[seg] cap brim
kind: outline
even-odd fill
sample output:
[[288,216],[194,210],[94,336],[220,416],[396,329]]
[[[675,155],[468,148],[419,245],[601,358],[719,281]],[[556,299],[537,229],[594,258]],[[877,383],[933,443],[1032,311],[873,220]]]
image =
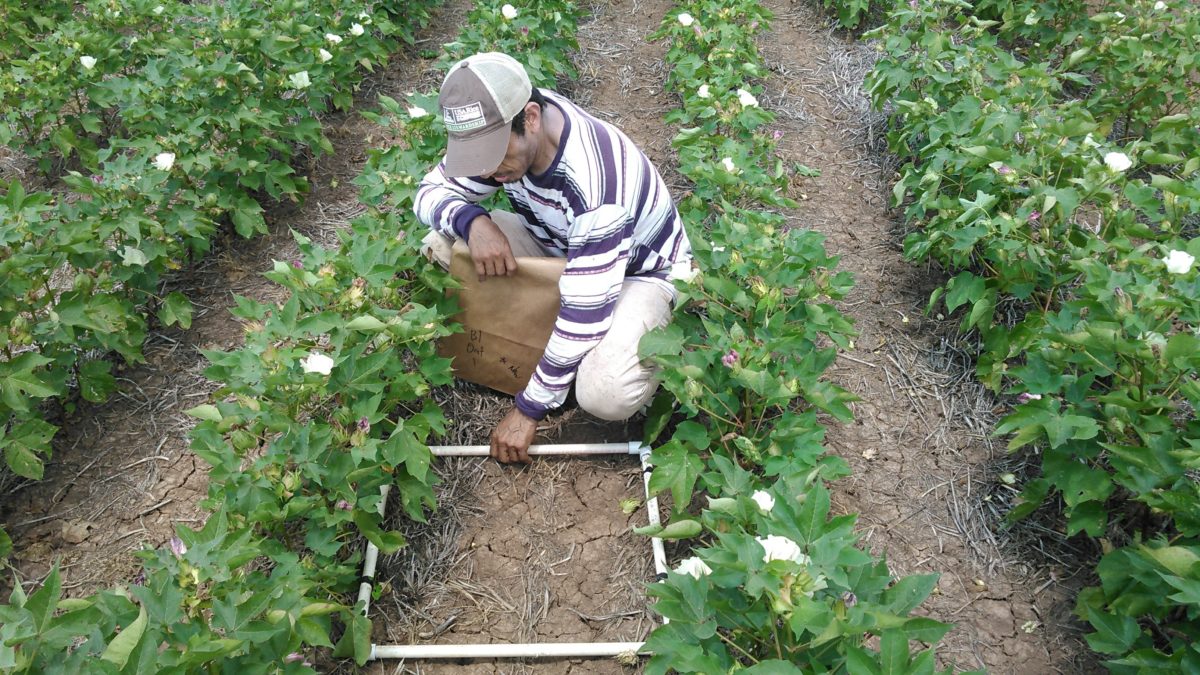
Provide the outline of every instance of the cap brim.
[[449,138],[445,159],[444,174],[450,177],[471,177],[480,176],[491,172],[498,168],[506,155],[510,136],[510,129],[508,123],[484,134],[466,139]]

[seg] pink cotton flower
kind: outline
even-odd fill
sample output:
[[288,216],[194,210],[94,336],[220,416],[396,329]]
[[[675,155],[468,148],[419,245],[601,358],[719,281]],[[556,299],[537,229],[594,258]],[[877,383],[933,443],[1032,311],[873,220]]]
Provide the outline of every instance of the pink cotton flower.
[[1018,403],[1026,403],[1035,400],[1039,400],[1043,397],[1039,394],[1026,393],[1022,393],[1017,396]]
[[369,431],[371,427],[369,421],[367,417],[361,417],[357,422],[357,429],[360,431],[365,433]]
[[1028,222],[1033,223],[1039,221],[1041,214],[1039,211],[1035,210],[1029,214],[1028,218]]
[[739,353],[735,350],[730,350],[727,354],[722,357],[722,362],[727,368],[731,368],[739,361],[740,357]]
[[335,505],[337,509],[342,510],[349,511],[353,510],[353,505],[348,501],[344,499],[340,499]]
[[179,537],[173,536],[170,540],[169,545],[172,552],[178,557],[185,555],[188,549]]

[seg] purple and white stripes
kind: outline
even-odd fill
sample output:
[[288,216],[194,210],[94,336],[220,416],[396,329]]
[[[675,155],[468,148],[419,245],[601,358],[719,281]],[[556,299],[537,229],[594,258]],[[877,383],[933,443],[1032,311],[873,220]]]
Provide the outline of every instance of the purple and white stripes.
[[568,260],[560,282],[561,308],[553,333],[537,369],[526,388],[516,399],[517,408],[536,420],[563,403],[582,358],[606,335],[625,276],[637,276],[668,284],[667,275],[674,263],[691,260],[690,244],[664,182],[646,156],[618,128],[594,118],[558,94],[543,90],[548,102],[562,111],[565,121],[557,156],[543,175],[527,174],[521,181],[504,185],[481,178],[446,178],[440,164],[426,175],[416,196],[414,211],[420,220],[440,232],[464,238],[470,221],[485,212],[477,203],[503,186],[514,212],[543,247],[561,252]]

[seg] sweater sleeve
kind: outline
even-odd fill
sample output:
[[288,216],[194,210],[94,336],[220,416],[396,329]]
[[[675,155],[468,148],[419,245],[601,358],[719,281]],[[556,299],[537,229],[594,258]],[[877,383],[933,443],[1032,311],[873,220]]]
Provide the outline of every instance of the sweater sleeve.
[[414,200],[414,213],[421,222],[435,230],[449,236],[457,236],[467,241],[471,222],[477,217],[488,213],[478,203],[502,187],[500,183],[484,178],[459,178],[449,177],[444,174],[444,161],[435,167],[422,179]]
[[516,397],[516,407],[532,419],[541,419],[552,409],[562,405],[584,357],[606,334],[610,328],[614,309],[621,292],[631,245],[633,220],[624,208],[614,205],[604,205],[576,216],[569,235],[567,262],[559,284],[561,305],[552,335],[534,373],[525,389]]

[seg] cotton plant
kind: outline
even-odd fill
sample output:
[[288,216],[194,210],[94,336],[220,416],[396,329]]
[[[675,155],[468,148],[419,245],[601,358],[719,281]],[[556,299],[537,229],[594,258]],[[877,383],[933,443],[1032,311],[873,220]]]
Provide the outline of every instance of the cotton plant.
[[[712,538],[709,545],[694,549],[671,570],[665,581],[648,586],[656,610],[669,621],[650,635],[646,649],[655,653],[646,667],[646,673],[728,672],[757,665],[763,672],[796,673],[864,667],[864,663],[899,660],[932,664],[932,651],[910,653],[907,643],[911,638],[935,642],[950,626],[908,614],[933,587],[937,577],[930,575],[894,579],[885,568],[854,547],[853,516],[830,517],[828,491],[810,484],[803,474],[784,475],[751,495],[713,497],[699,518]],[[758,479],[731,466],[724,475],[727,484],[750,486]],[[773,509],[764,513],[761,502],[769,494],[775,501]],[[817,649],[812,646],[823,642],[837,648]],[[875,647],[868,647],[871,636],[880,638]]]

